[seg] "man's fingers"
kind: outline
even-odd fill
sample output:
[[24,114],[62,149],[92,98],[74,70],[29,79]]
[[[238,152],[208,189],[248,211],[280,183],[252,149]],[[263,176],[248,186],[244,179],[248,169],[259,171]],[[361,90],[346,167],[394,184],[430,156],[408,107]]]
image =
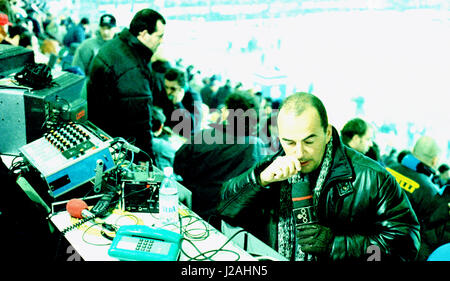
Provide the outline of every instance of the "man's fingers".
[[297,159],[296,158],[294,162],[297,170],[297,171],[301,171],[301,164],[299,160]]
[[317,230],[312,229],[308,229],[303,231],[299,230],[298,235],[299,238],[310,237],[315,237],[317,233]]
[[301,167],[299,160],[292,157],[287,156],[283,156],[275,159],[261,174],[261,178],[264,183],[270,183],[276,181],[281,181],[286,179],[296,174],[300,171]]
[[301,166],[300,162],[297,158],[290,156],[292,157],[288,157],[288,161],[290,162],[292,171],[292,175],[297,173],[301,171]]
[[288,156],[284,156],[284,157],[278,157],[276,163],[274,162],[275,165],[279,167],[280,168],[282,172],[284,177],[289,177],[295,174],[299,171],[298,167],[300,167],[300,163],[296,158]]
[[316,239],[314,238],[316,237],[310,236],[309,237],[299,238],[297,240],[300,245],[314,244]]

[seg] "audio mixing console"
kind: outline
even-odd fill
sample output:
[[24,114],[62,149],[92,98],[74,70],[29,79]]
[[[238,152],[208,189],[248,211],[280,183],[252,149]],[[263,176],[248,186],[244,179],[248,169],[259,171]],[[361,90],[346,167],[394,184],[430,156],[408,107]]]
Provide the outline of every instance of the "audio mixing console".
[[112,138],[88,121],[82,124],[70,122],[55,125],[40,138],[19,148],[23,158],[39,171],[47,183],[49,188],[49,194],[55,198],[79,186],[96,177],[96,171],[99,166],[104,170],[102,174],[116,168],[109,149]]

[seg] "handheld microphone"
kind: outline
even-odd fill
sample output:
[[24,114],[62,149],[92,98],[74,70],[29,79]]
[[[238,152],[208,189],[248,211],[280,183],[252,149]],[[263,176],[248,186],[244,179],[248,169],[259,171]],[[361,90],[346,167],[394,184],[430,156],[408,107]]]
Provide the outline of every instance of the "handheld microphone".
[[304,181],[299,181],[292,184],[292,193],[293,209],[296,227],[306,224],[309,224],[317,222],[317,220],[314,209],[312,192],[309,183]]
[[93,218],[96,216],[88,210],[88,206],[85,201],[84,201],[80,199],[70,199],[66,205],[66,209],[72,217],[78,218],[80,219]]

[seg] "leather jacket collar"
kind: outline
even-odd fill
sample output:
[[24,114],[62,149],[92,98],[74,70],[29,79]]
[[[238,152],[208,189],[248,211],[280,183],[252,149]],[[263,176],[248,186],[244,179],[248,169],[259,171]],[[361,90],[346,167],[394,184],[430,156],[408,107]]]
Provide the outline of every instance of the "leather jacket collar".
[[355,177],[355,173],[345,152],[344,146],[340,139],[340,137],[336,129],[333,126],[332,130],[333,138],[333,148],[334,150],[332,167],[326,184],[336,180],[347,180],[347,181],[351,180]]
[[432,177],[436,174],[435,170],[424,163],[411,154],[409,154],[402,159],[401,164],[406,167],[407,167],[417,172],[425,175],[428,177]]

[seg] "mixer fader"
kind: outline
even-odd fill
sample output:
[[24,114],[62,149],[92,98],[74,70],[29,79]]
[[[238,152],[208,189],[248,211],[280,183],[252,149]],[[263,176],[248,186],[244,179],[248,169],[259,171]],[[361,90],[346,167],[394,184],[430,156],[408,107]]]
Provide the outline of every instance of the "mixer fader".
[[63,156],[67,159],[71,158],[76,157],[85,153],[89,149],[95,146],[90,140],[89,134],[79,125],[72,122],[61,124],[62,125],[55,126],[48,131],[49,132],[44,133],[44,139],[48,141],[52,145],[61,152]]

